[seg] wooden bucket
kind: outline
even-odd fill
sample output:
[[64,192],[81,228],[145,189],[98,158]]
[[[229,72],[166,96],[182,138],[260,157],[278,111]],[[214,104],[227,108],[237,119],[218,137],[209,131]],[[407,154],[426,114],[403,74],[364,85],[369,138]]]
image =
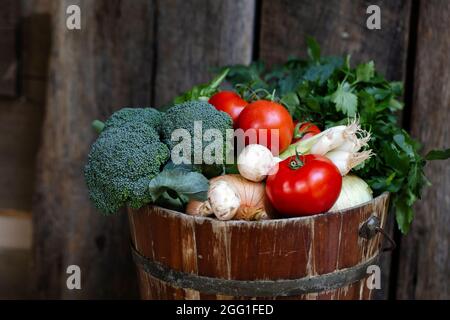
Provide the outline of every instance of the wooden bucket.
[[133,257],[137,267],[142,299],[232,299],[247,298],[270,299],[370,299],[371,292],[366,283],[368,266],[376,264],[380,253],[380,229],[384,226],[388,209],[389,193],[384,193],[366,204],[343,211],[306,217],[249,222],[243,221],[220,221],[212,218],[196,217],[154,206],[149,206],[136,210],[129,210]]

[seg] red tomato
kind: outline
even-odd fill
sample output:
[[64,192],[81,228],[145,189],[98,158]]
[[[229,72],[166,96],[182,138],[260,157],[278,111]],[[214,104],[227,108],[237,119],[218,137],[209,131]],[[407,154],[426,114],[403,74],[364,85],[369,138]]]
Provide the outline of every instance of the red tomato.
[[337,167],[329,160],[326,157],[318,155],[307,155],[298,157],[304,164],[296,169],[291,168],[291,163],[296,161],[296,157],[290,157],[279,163],[279,167],[277,173],[268,176],[266,183],[266,192],[269,199],[275,209],[281,214],[292,216],[304,216],[327,212],[337,200],[341,190],[342,184],[342,177]]
[[[244,130],[244,132],[249,129],[256,129],[258,139],[257,143],[265,145],[268,148],[273,152],[278,150],[272,150],[271,145],[271,130],[278,129],[279,147],[279,153],[283,152],[290,144],[292,140],[294,128],[293,121],[288,111],[281,105],[272,101],[262,100],[257,101],[249,104],[241,113],[238,120],[238,127]],[[266,143],[262,143],[259,138],[259,129],[267,129]]]
[[241,112],[245,107],[248,103],[240,97],[237,93],[230,91],[222,91],[215,94],[210,98],[208,102],[213,105],[214,105],[216,109],[225,112],[230,115],[235,125],[239,116]]
[[299,125],[298,121],[295,121],[294,124],[295,128],[294,131],[294,135],[292,143],[303,140],[307,139],[321,132],[321,131],[317,126],[310,122],[304,122]]

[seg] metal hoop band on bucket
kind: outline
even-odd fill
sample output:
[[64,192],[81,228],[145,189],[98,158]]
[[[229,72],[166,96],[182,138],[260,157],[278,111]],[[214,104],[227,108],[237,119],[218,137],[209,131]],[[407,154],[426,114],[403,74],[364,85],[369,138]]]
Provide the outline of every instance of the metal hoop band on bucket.
[[133,258],[136,264],[140,266],[143,270],[152,276],[160,280],[168,283],[176,287],[192,289],[208,294],[219,294],[237,296],[257,296],[261,297],[284,296],[290,296],[308,293],[319,292],[339,288],[358,281],[368,276],[367,272],[367,268],[371,265],[377,264],[379,254],[363,263],[353,267],[339,270],[331,273],[297,279],[263,280],[236,280],[207,277],[185,272],[178,271],[170,268],[158,262],[150,260],[137,252],[135,248],[131,246]]

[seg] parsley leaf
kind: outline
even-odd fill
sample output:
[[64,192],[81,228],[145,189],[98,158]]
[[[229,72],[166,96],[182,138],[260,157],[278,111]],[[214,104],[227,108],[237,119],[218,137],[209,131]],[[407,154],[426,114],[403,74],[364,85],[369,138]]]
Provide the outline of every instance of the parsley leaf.
[[342,111],[345,115],[352,116],[352,117],[356,115],[357,107],[357,97],[352,91],[350,84],[344,81],[338,85],[337,90],[333,93],[331,97],[332,101],[336,104],[336,111]]
[[361,64],[357,66],[356,73],[356,81],[359,82],[368,82],[374,77],[375,69],[374,63],[373,61],[369,61],[368,63]]
[[315,39],[311,37],[307,37],[306,42],[307,42],[308,50],[308,54],[311,59],[315,61],[318,61],[320,58],[321,52],[320,47],[316,40]]
[[175,98],[173,101],[174,104],[177,104],[193,100],[208,100],[213,94],[217,93],[220,85],[225,79],[230,70],[226,68],[222,70],[223,71],[208,83],[202,84],[195,86],[190,90]]
[[442,160],[449,159],[450,157],[450,148],[443,150],[431,150],[425,157],[426,160]]

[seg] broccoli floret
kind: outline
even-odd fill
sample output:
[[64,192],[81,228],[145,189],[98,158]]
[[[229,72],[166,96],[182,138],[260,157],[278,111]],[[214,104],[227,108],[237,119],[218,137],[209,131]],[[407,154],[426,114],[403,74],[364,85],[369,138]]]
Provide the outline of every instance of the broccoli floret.
[[[219,129],[223,139],[223,152],[225,151],[225,147],[227,142],[226,137],[226,129],[232,129],[233,122],[230,116],[224,112],[216,110],[214,106],[204,101],[190,101],[181,104],[175,105],[166,111],[163,122],[162,135],[163,141],[170,147],[171,151],[175,145],[179,143],[178,141],[171,141],[172,132],[177,129],[185,129],[190,133],[191,141],[191,150],[192,154],[191,161],[193,161],[194,147],[194,121],[201,121],[203,134],[204,134],[207,129]],[[216,170],[211,170],[211,166],[205,165],[201,165],[196,167],[206,175],[210,176],[209,172],[212,172]],[[206,146],[212,142],[210,141],[206,141],[202,138],[203,153]],[[224,152],[222,156],[226,156]],[[216,155],[212,154],[213,158]]]
[[157,110],[153,108],[135,108],[125,107],[115,112],[104,124],[104,130],[113,127],[118,127],[130,122],[136,122],[149,124],[152,127],[159,132],[162,118],[162,113]]
[[[109,125],[103,130],[92,146],[84,172],[90,198],[98,209],[105,214],[113,214],[120,208],[127,205],[133,208],[138,208],[152,201],[148,189],[149,181],[159,173],[162,165],[166,163],[170,156],[170,152],[167,146],[160,141],[159,133],[153,128],[159,125],[159,120],[145,121],[145,117],[157,115],[148,109],[137,109],[128,111],[120,110],[119,114],[115,113],[108,121]],[[138,112],[142,112],[141,117]]]

